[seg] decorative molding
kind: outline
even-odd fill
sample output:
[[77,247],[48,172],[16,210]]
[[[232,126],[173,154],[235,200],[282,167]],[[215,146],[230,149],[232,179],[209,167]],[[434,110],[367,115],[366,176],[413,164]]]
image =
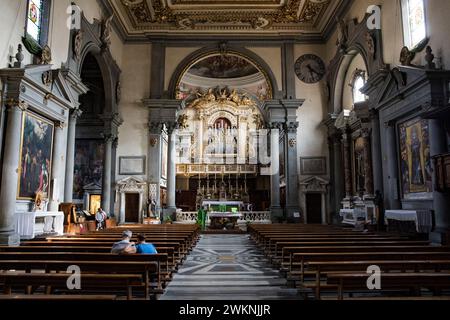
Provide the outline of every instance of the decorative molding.
[[301,157],[300,160],[300,167],[301,175],[306,176],[311,175],[318,176],[323,175],[321,176],[327,175],[327,158],[325,157]]
[[145,171],[146,165],[146,156],[126,156],[122,157],[119,157],[119,175],[144,175],[146,170]]

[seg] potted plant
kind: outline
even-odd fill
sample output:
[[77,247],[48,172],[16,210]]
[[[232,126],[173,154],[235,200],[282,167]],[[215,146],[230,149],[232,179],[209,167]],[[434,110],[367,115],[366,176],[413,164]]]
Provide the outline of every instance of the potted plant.
[[164,221],[165,224],[172,224],[173,222],[172,217],[171,216],[167,216]]

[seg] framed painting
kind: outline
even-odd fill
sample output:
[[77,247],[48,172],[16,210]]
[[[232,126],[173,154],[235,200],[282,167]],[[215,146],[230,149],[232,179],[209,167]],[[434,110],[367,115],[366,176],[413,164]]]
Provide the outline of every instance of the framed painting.
[[119,157],[119,174],[122,175],[144,175],[145,173],[145,169],[146,157],[144,156],[130,156],[128,157]]
[[84,187],[91,184],[102,185],[104,149],[104,142],[101,140],[81,139],[77,139],[75,145],[74,174],[74,182],[73,195],[74,199],[83,199],[84,195]]
[[301,159],[300,157],[301,174],[306,176],[311,175],[326,175],[327,173],[326,158],[324,157],[302,157]]
[[429,134],[429,129],[428,120],[424,120],[417,118],[399,125],[400,165],[401,178],[403,195],[406,199],[413,194],[432,192],[432,165],[430,153]]
[[50,190],[54,129],[54,123],[30,112],[25,112],[23,116],[23,122],[22,126],[19,170],[18,193],[17,191],[18,199],[25,200],[35,200],[36,194],[41,193],[44,199],[48,199],[50,195]]

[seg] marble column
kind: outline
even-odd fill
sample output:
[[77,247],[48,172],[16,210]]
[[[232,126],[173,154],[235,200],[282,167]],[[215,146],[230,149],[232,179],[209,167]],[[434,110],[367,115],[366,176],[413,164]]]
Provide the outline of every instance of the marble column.
[[61,202],[59,189],[62,185],[59,180],[63,174],[64,162],[65,159],[64,154],[64,135],[65,131],[64,129],[65,123],[56,123],[54,133],[54,143],[52,165],[52,175],[53,179],[52,190],[51,189],[52,194],[50,198],[49,204],[48,211],[54,212],[58,211],[60,202]]
[[125,223],[125,213],[126,207],[125,209],[126,202],[125,204],[126,200],[125,192],[120,192],[120,202],[119,219],[119,224],[121,224]]
[[176,210],[176,144],[177,132],[174,126],[168,129],[168,143],[167,176],[167,209],[169,214],[173,214]]
[[351,138],[350,134],[347,130],[343,133],[342,140],[343,147],[344,167],[345,190],[345,198],[349,201],[352,197],[353,190],[352,189],[352,181],[351,158]]
[[343,199],[345,195],[343,169],[343,165],[342,160],[343,160],[341,139],[339,137],[343,136],[338,133],[333,136],[333,146],[334,160],[333,164],[334,174],[334,189],[335,207],[337,214],[341,208],[341,204]]
[[6,106],[7,108],[7,117],[6,132],[4,138],[4,153],[2,167],[2,173],[0,197],[0,244],[7,244],[9,236],[14,233],[15,225],[15,215],[19,173],[20,171],[18,167],[19,164],[21,141],[22,115],[28,106],[24,103],[16,101]]
[[[445,193],[434,191],[433,194],[433,208],[435,213],[436,225],[435,233],[442,234],[448,233],[450,229],[450,197]],[[448,153],[447,145],[446,132],[442,119],[431,119],[429,121],[430,149],[431,157],[438,155]],[[433,185],[436,186],[437,184],[435,175],[433,175]],[[433,168],[433,172],[436,172],[436,168]]]
[[149,192],[149,200],[155,200],[155,209],[156,213],[160,213],[162,208],[161,199],[161,184],[160,186],[161,178],[161,174],[162,166],[161,164],[163,151],[162,150],[163,145],[162,140],[162,124],[158,122],[150,122],[149,125],[149,140],[148,163],[148,172],[149,189],[153,188],[153,192]]
[[385,194],[385,198],[389,206],[387,209],[394,210],[401,209],[401,204],[399,198],[399,192],[398,185],[399,181],[398,166],[398,161],[396,141],[397,141],[396,136],[395,124],[391,123],[387,123],[385,128],[386,140],[386,162],[388,177],[388,189]]
[[286,163],[286,210],[287,218],[290,219],[294,218],[294,213],[299,213],[300,211],[299,205],[298,174],[298,153],[297,132],[299,124],[298,122],[292,122],[288,123],[286,133],[287,147],[285,159],[287,160]]
[[76,109],[71,112],[69,119],[69,122],[67,144],[66,173],[65,171],[66,176],[65,181],[64,202],[69,203],[73,203],[73,189],[74,171],[75,149],[76,133],[76,129],[77,119],[81,116],[82,112],[80,109]]
[[362,129],[362,135],[364,147],[363,151],[364,163],[364,196],[369,198],[374,196],[373,174],[372,165],[372,157],[370,139],[370,129]]
[[116,138],[112,135],[104,135],[104,153],[102,185],[102,208],[110,217],[112,212],[110,207],[111,201],[111,175],[112,167],[111,169],[112,161],[112,153],[113,143]]
[[283,214],[282,209],[280,203],[280,161],[279,157],[280,147],[280,130],[283,124],[279,123],[273,123],[272,126],[270,141],[271,141],[270,147],[271,153],[271,205],[272,221],[277,222],[278,218],[282,218]]
[[371,140],[372,162],[372,166],[373,186],[375,191],[380,191],[381,195],[383,192],[383,182],[382,159],[381,153],[380,130],[380,125],[379,116],[378,112],[374,111],[371,114],[371,127],[372,131]]

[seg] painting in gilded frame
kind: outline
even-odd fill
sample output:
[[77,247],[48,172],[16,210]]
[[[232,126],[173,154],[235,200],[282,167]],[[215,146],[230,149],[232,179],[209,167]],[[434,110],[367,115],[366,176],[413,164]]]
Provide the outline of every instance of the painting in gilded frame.
[[18,194],[18,199],[27,200],[33,200],[37,193],[42,193],[44,199],[48,199],[50,195],[51,174],[54,131],[54,124],[46,119],[29,112],[25,112],[23,116],[22,132],[21,137],[21,147],[19,169]]
[[432,168],[430,152],[429,133],[429,127],[428,120],[423,120],[419,118],[404,123],[399,126],[400,144],[400,165],[403,197],[407,198],[413,194],[432,192]]

